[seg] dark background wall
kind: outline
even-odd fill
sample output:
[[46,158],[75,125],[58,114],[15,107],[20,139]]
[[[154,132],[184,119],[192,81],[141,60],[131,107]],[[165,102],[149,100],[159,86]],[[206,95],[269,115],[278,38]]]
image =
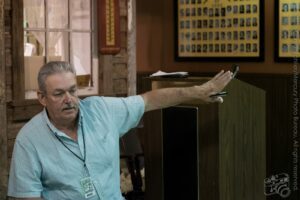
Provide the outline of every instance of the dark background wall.
[[[174,11],[174,0],[154,0],[150,1],[144,0],[139,0],[137,3],[137,70],[140,72],[150,72],[158,70],[173,71],[205,72],[215,72],[223,68],[230,67],[232,62],[174,62]],[[289,63],[278,63],[274,62],[274,22],[275,24],[274,15],[274,1],[264,1],[265,6],[264,10],[265,20],[265,32],[263,45],[265,45],[265,62],[244,62],[240,63],[241,67],[241,73],[258,73],[287,74],[291,74],[293,65]]]

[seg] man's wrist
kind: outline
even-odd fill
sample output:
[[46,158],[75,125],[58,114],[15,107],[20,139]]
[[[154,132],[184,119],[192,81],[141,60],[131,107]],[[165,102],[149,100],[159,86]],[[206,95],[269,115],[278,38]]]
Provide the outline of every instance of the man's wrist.
[[207,97],[207,92],[204,88],[203,85],[198,85],[191,87],[191,96],[192,100],[196,99],[201,100],[205,100],[206,95]]

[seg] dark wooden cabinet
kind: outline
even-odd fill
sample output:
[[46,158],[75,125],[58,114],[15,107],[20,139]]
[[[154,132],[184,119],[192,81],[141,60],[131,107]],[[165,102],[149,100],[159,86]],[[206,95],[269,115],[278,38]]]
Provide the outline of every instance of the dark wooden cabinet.
[[[158,111],[146,113],[144,118],[145,138],[144,146],[146,174],[146,200],[180,200],[184,199],[195,200],[205,199],[210,200],[259,200],[266,199],[264,192],[264,180],[266,176],[266,141],[265,118],[265,91],[241,81],[235,79],[225,89],[228,93],[223,104],[202,104],[198,101],[188,102],[184,104]],[[161,78],[151,79],[153,89],[169,87],[185,87],[200,84],[208,80],[208,78],[165,79]]]

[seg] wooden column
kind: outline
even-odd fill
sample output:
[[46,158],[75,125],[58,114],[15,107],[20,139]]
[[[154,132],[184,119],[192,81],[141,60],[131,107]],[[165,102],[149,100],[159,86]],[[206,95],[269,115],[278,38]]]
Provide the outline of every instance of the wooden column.
[[6,113],[6,102],[5,85],[6,81],[5,76],[5,65],[4,54],[5,50],[4,39],[4,33],[5,29],[4,24],[4,0],[0,0],[0,117],[0,151],[0,199],[2,200],[6,199],[7,187],[8,172],[7,171],[7,140]]
[[11,0],[12,12],[12,53],[13,58],[12,62],[13,68],[13,96],[14,100],[24,100],[25,98],[25,90],[24,83],[25,85],[24,66],[24,47],[23,26],[23,1],[21,0]]
[[127,14],[128,20],[128,39],[127,43],[128,53],[128,95],[135,95],[136,93],[136,44],[136,0],[128,0],[128,16]]
[[[112,55],[108,55],[99,53],[99,92],[101,95],[126,96],[128,95],[128,91],[131,91],[129,88],[135,87],[135,81],[129,85],[128,84],[129,79],[135,80],[135,75],[136,70],[135,69],[134,64],[127,64],[132,61],[136,57],[131,56],[128,59],[128,41],[130,36],[128,36],[128,25],[127,21],[128,13],[128,0],[120,0],[119,5],[119,13],[118,13],[120,24],[120,29],[121,37],[120,35],[121,43],[121,50],[118,54]],[[132,92],[130,92],[130,94],[135,94]],[[102,29],[99,26],[98,29]]]
[[99,84],[99,93],[102,94],[113,94],[113,79],[112,74],[113,62],[112,64],[113,57],[110,55],[100,55],[99,58],[100,62],[99,63],[100,71]]

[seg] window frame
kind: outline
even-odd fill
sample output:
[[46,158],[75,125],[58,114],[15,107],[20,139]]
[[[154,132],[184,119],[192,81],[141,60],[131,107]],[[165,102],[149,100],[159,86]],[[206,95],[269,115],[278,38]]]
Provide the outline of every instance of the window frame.
[[[25,99],[25,80],[24,57],[24,32],[23,23],[24,19],[23,10],[24,7],[23,0],[12,0],[11,4],[12,10],[12,28],[11,32],[12,36],[12,44],[11,42],[12,55],[12,101],[7,104],[12,108],[12,121],[26,121],[42,110],[42,106],[37,99]],[[96,5],[92,4],[92,16],[96,22],[91,26],[94,26],[95,36],[91,36],[91,42],[97,45],[93,45],[91,49],[92,64],[93,66],[93,56],[97,55],[98,63],[97,67],[98,69],[98,73],[94,75],[98,79],[94,82],[97,83],[97,93],[92,95],[100,95],[101,91],[99,75],[100,71],[99,67],[100,59],[97,49],[98,48],[97,43],[93,40],[97,40],[97,16],[98,14],[94,11],[97,7],[97,1],[94,1]],[[79,98],[84,98],[91,95],[79,95]]]

